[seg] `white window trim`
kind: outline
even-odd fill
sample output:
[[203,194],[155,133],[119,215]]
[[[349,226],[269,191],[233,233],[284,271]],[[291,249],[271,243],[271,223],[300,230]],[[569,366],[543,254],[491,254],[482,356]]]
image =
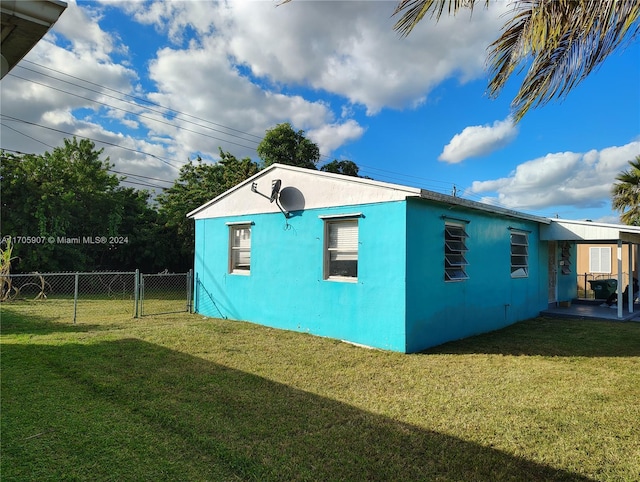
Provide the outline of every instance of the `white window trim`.
[[357,218],[359,218],[364,217],[363,213],[359,212],[355,213],[341,214],[323,215],[319,215],[318,217],[319,219],[328,220],[352,219],[357,220]]
[[331,225],[355,221],[358,235],[358,241],[356,255],[356,263],[359,263],[359,225],[358,218],[363,216],[359,213],[355,214],[319,216],[324,222],[323,262],[323,280],[340,282],[357,283],[358,279],[358,276],[352,277],[348,276],[330,275],[330,254],[332,250],[329,246],[330,238],[329,230]]
[[[229,248],[228,253],[228,270],[229,274],[249,276],[251,272],[251,247],[252,227],[254,222],[229,222],[225,224],[229,226],[228,243]],[[234,267],[233,260],[234,251],[248,251],[249,255],[249,269],[238,269]],[[250,236],[248,248],[237,247],[233,245],[234,237],[234,233],[240,229],[249,229]]]
[[[511,278],[528,278],[530,269],[529,258],[529,233],[525,231],[515,230],[510,231],[510,262]],[[522,265],[514,265],[512,257],[517,256],[525,259],[526,263]],[[526,254],[514,253],[513,246],[524,246],[525,248]],[[514,243],[513,236],[518,235],[524,236],[526,243]]]

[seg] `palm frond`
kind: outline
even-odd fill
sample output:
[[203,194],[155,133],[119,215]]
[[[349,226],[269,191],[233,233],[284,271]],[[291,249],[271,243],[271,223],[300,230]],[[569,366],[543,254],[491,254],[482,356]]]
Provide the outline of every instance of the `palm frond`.
[[[394,11],[393,16],[403,13],[394,26],[394,30],[398,31],[405,38],[423,18],[427,14],[437,22],[445,11],[445,5],[447,8],[448,15],[456,15],[460,9],[467,8],[472,11],[478,0],[401,0]],[[488,6],[490,0],[485,0],[485,6]]]
[[501,37],[490,45],[489,62],[492,75],[489,85],[489,94],[495,97],[501,90],[512,73],[517,69],[522,69],[527,62],[532,62],[520,90],[512,103],[513,115],[517,123],[532,106],[543,105],[553,99],[562,98],[601,64],[607,56],[624,43],[632,40],[640,31],[640,2],[628,0],[523,0],[515,3],[514,14],[504,27]]
[[622,222],[629,225],[640,225],[640,156],[636,156],[635,160],[629,161],[630,169],[622,172],[616,176],[617,183],[612,186],[612,207],[621,213],[620,217]]

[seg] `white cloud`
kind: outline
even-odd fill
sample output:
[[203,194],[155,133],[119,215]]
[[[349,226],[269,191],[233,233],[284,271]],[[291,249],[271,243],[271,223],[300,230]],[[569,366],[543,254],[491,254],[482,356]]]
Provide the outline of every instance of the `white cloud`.
[[485,48],[497,34],[503,22],[500,16],[507,6],[499,3],[488,10],[476,9],[472,22],[465,14],[454,17],[443,17],[438,24],[427,20],[406,38],[401,38],[392,28],[396,19],[391,17],[396,2],[308,2],[296,1],[276,8],[269,2],[230,2],[220,9],[220,22],[224,22],[225,28],[221,33],[227,39],[229,51],[240,63],[248,66],[254,75],[266,78],[275,83],[294,83],[310,86],[343,96],[352,103],[365,106],[370,115],[386,107],[398,108],[419,105],[433,87],[445,79],[453,77],[465,81],[483,76],[486,56]]
[[640,141],[634,141],[625,145],[606,148],[599,151],[593,150],[583,154],[570,152],[554,153],[520,164],[509,176],[493,180],[473,182],[467,194],[478,194],[489,193],[494,195],[485,196],[481,201],[514,209],[539,209],[554,206],[601,207],[610,202],[612,185],[617,175],[622,171],[628,169],[628,162],[640,154]]
[[420,105],[434,87],[447,78],[456,78],[464,82],[483,76],[486,57],[486,47],[496,36],[503,22],[501,16],[508,6],[503,3],[492,4],[488,10],[476,9],[472,19],[463,13],[455,17],[444,16],[438,23],[427,21],[420,25],[405,39],[392,30],[396,17],[390,17],[397,3],[393,1],[361,2],[296,1],[276,7],[277,3],[272,1],[188,2],[163,2],[124,2],[121,7],[140,22],[153,25],[177,44],[213,36],[223,42],[225,51],[237,64],[248,68],[253,76],[277,85],[296,84],[340,95],[352,103],[365,106],[368,114],[374,114],[386,107],[402,108]]
[[485,156],[506,145],[517,137],[518,130],[510,118],[500,121],[495,121],[493,125],[473,126],[466,127],[461,133],[455,135],[451,140],[444,148],[438,159],[450,163],[458,163],[470,157],[476,157]]
[[335,149],[346,142],[358,139],[364,134],[364,128],[351,119],[341,124],[326,124],[316,129],[311,130],[306,133],[309,139],[316,143],[320,150],[321,155],[327,156]]
[[[157,91],[148,96],[155,102],[199,118],[193,125],[192,119],[181,115],[173,118],[170,125],[142,120],[154,135],[169,136],[186,151],[217,154],[219,146],[239,157],[256,157],[256,148],[266,130],[283,121],[290,121],[295,128],[310,132],[331,130],[332,138],[319,136],[316,141],[323,152],[328,152],[359,136],[363,131],[354,120],[344,119],[337,121],[331,108],[323,102],[306,100],[299,95],[287,95],[263,88],[241,74],[231,62],[220,39],[216,37],[204,38],[201,45],[193,45],[187,49],[175,49],[165,48],[159,51],[149,70],[150,78],[156,83]],[[215,117],[216,125],[203,120]]]

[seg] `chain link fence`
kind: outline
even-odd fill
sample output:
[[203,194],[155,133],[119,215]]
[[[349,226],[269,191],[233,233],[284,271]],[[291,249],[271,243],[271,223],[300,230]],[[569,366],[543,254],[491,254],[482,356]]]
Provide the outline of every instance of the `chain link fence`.
[[156,314],[161,314],[191,311],[191,307],[192,271],[186,273],[174,273],[142,274],[140,277],[140,316]]
[[6,307],[13,303],[29,303],[35,313],[42,313],[60,319],[68,319],[74,323],[111,315],[139,317],[145,315],[191,311],[192,283],[192,270],[187,273],[149,275],[136,272],[43,273],[0,275],[0,299]]

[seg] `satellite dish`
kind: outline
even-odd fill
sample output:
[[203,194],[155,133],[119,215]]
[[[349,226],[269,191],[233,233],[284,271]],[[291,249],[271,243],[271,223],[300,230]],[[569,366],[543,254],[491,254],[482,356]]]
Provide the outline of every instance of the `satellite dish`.
[[272,203],[277,199],[281,186],[281,181],[280,179],[276,179],[272,181],[272,190],[270,198],[270,202]]
[[302,192],[298,189],[292,186],[288,186],[281,189],[278,197],[278,201],[283,208],[284,209],[289,212],[296,211],[300,211],[304,210],[305,204],[305,198]]

